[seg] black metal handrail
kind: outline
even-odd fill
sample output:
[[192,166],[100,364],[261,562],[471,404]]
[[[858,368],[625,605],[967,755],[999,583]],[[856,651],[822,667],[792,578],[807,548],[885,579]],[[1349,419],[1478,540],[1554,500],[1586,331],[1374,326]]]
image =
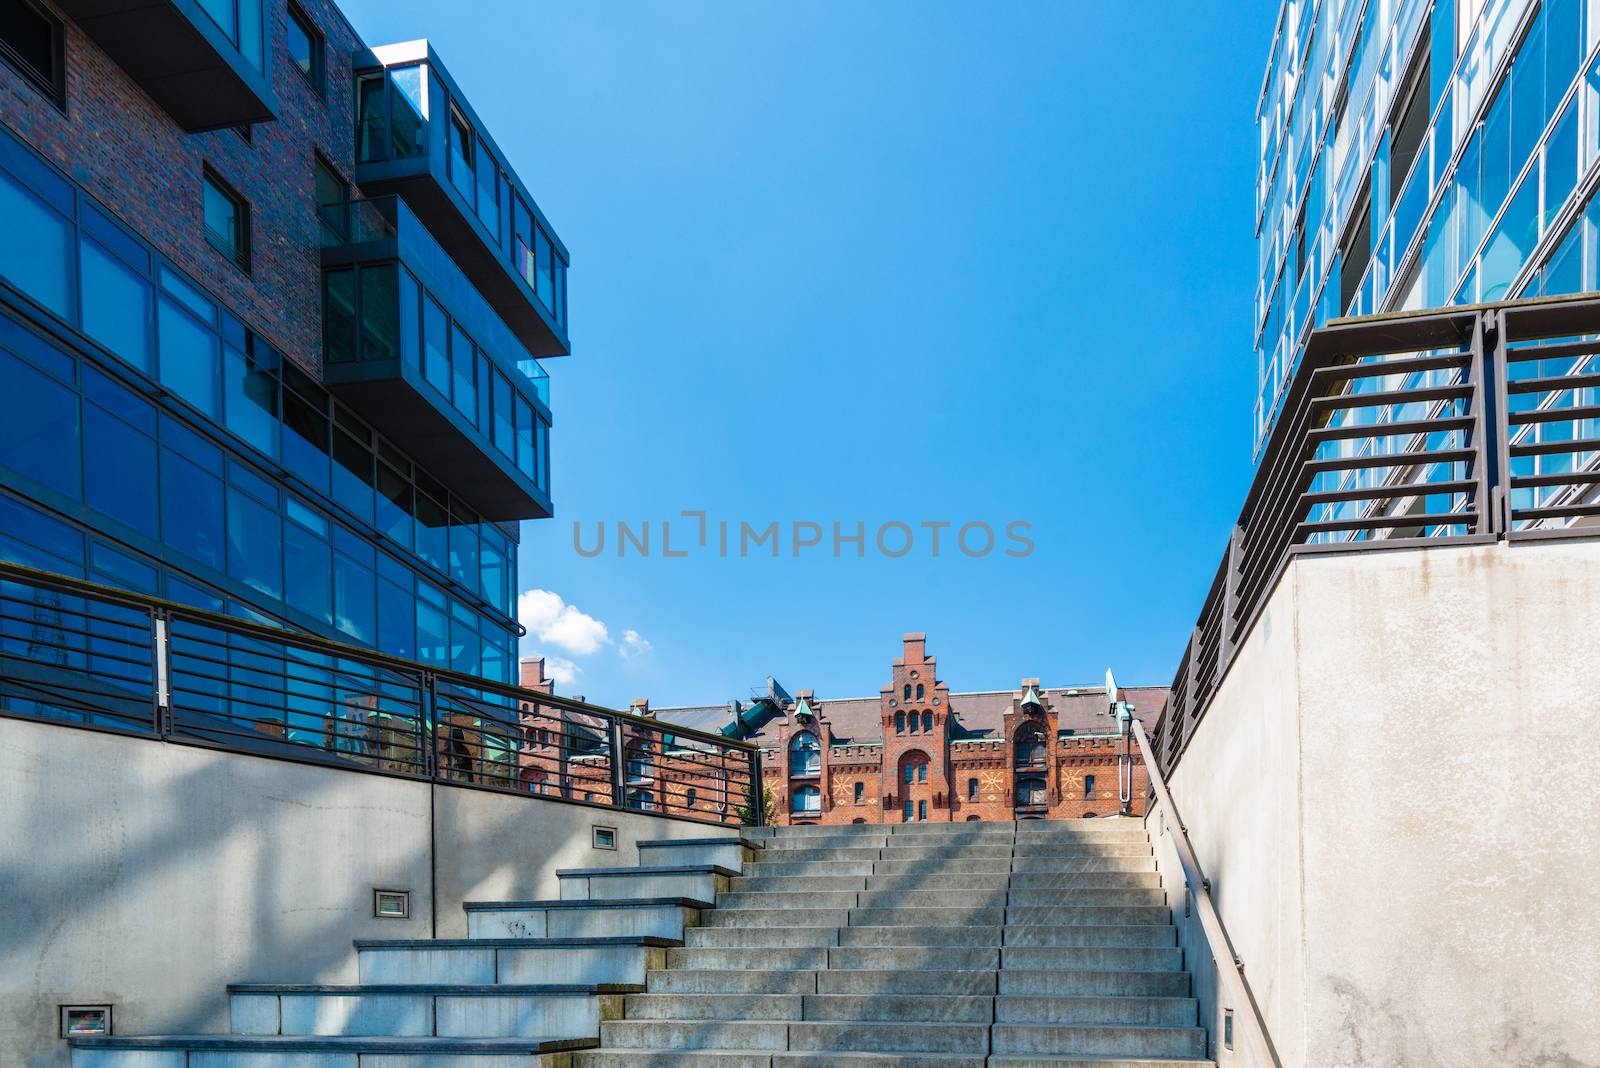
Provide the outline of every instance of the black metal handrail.
[[1241,643],[1288,562],[1298,555],[1600,535],[1600,417],[1600,298],[1585,294],[1336,321],[1313,333],[1291,383],[1179,666],[1152,744],[1166,774],[1175,767]]
[[[266,756],[731,825],[763,821],[759,747],[751,743],[550,694],[516,687],[346,644],[0,561],[0,715],[43,720]],[[627,776],[629,764],[650,768],[648,777]]]

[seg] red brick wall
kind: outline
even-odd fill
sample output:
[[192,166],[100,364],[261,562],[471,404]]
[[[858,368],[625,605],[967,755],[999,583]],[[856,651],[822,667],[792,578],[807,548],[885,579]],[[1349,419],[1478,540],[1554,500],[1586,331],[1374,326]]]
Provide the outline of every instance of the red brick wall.
[[[0,119],[75,179],[119,217],[231,307],[234,312],[300,364],[316,373],[321,364],[319,243],[313,196],[313,161],[318,150],[349,178],[354,154],[352,55],[360,43],[340,12],[323,0],[302,0],[302,6],[326,36],[326,97],[319,95],[289,63],[285,51],[286,3],[273,0],[271,10],[272,73],[280,119],[255,126],[250,144],[229,130],[186,134],[118,66],[70,21],[66,20],[67,93],[65,114],[7,65],[0,63]],[[202,166],[209,165],[250,202],[252,221],[251,273],[247,275],[205,242],[202,219]]]

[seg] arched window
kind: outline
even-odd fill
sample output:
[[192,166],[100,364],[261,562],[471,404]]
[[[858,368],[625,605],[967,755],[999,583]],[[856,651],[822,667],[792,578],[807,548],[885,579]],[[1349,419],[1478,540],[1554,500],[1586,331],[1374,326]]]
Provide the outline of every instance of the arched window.
[[902,758],[902,772],[905,784],[909,784],[927,781],[928,759],[926,755],[920,752],[913,751]]
[[912,696],[912,686],[908,682],[904,687],[903,694],[904,699],[910,700]]
[[977,815],[971,815],[966,818],[966,822],[977,822],[981,821],[981,816]]
[[917,764],[917,782],[927,782],[927,769],[928,765],[925,763]]
[[915,694],[916,699],[920,701],[924,698],[924,685],[920,683],[916,685]]
[[924,711],[922,714],[922,725],[924,733],[932,732],[933,728],[933,716],[931,711]]
[[791,812],[797,814],[815,814],[820,812],[820,789],[813,785],[803,785],[796,788],[791,795]]
[[1095,784],[1095,776],[1091,774],[1085,776],[1084,783],[1084,798],[1092,798],[1094,794]]
[[908,823],[913,821],[914,805],[913,800],[907,799],[903,805],[903,821]]
[[652,778],[653,768],[652,754],[646,744],[641,742],[635,742],[628,747],[626,761],[626,773],[629,781],[640,781]]
[[691,809],[695,807],[697,800],[697,790],[691,786],[686,792],[685,799],[686,807]]
[[903,734],[905,731],[905,715],[903,711],[895,713],[895,729],[897,734]]
[[967,800],[974,801],[978,800],[979,786],[979,780],[976,778],[969,778],[967,782]]
[[861,818],[857,818],[852,820],[852,824],[865,824],[865,819]]
[[1090,818],[1095,818],[1095,814],[1092,812],[1083,812],[1081,818],[1087,819]]
[[1023,806],[1043,805],[1047,803],[1046,785],[1043,778],[1035,777],[1029,777],[1018,780],[1016,787],[1016,805]]
[[862,803],[864,799],[864,783],[857,781],[853,787],[853,802],[858,805]]
[[919,822],[927,820],[927,800],[917,800],[917,818]]
[[796,735],[790,742],[790,754],[789,763],[791,776],[814,775],[820,773],[820,746],[816,736],[809,732],[803,732]]
[[1046,746],[1043,733],[1035,728],[1029,727],[1023,729],[1017,736],[1015,744],[1015,763],[1019,766],[1028,766],[1044,764],[1046,760]]

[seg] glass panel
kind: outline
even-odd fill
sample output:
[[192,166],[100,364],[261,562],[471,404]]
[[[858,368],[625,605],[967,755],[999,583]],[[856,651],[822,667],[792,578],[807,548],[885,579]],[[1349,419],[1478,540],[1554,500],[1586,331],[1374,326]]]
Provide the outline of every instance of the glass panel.
[[468,589],[476,589],[479,575],[478,536],[476,523],[463,522],[459,517],[454,517],[449,530],[450,562],[450,575],[457,583]]
[[1523,264],[1537,241],[1539,228],[1537,171],[1528,173],[1484,248],[1480,270],[1480,299],[1487,301],[1504,299],[1508,293],[1511,281]]
[[198,0],[199,5],[223,31],[229,41],[238,41],[238,27],[234,0]]
[[262,345],[256,356],[250,356],[228,344],[223,351],[224,373],[224,415],[228,428],[267,455],[276,457],[278,453],[278,407],[279,387],[276,353]]
[[416,497],[416,551],[420,558],[441,572],[446,572],[448,565],[448,522],[446,510],[425,493],[417,492]]
[[452,322],[450,331],[453,374],[453,391],[452,396],[455,407],[467,417],[469,423],[476,424],[476,389],[473,345],[466,334]]
[[168,446],[161,448],[161,484],[162,540],[165,545],[219,571],[224,567],[223,506],[223,487],[220,479],[191,462]]
[[[85,504],[153,538],[160,538],[157,475],[157,445],[153,438],[137,430],[95,404],[84,404],[84,448],[88,461],[84,467]],[[63,439],[57,438],[51,444],[59,449]]]
[[336,553],[334,574],[335,616],[336,627],[363,644],[372,644],[376,636],[376,589],[374,571],[342,553]]
[[10,175],[0,170],[0,251],[0,275],[51,311],[65,319],[71,315],[72,228],[70,222],[16,182]]
[[368,524],[373,523],[373,455],[363,444],[344,430],[335,427],[333,433],[333,496],[336,501]]
[[441,306],[430,296],[423,294],[423,339],[424,373],[427,380],[448,400],[450,394],[450,367],[448,346],[449,321]]
[[516,400],[516,462],[519,469],[531,480],[535,477],[533,436],[534,432],[534,412],[529,402],[519,397]]
[[384,652],[412,660],[416,655],[416,601],[410,591],[387,581],[378,583],[377,596],[377,647]]
[[94,241],[84,237],[80,243],[83,329],[85,333],[145,373],[152,371],[151,336],[153,287]]
[[553,251],[550,241],[542,229],[536,229],[536,295],[548,308],[553,306]]
[[1547,229],[1561,209],[1576,183],[1578,171],[1577,120],[1577,98],[1569,103],[1562,116],[1553,128],[1545,149],[1545,179],[1544,210],[1541,229]]
[[387,126],[385,80],[382,75],[364,75],[357,80],[357,153],[359,162],[377,161],[386,158],[387,141],[386,130]]
[[159,302],[160,382],[211,418],[219,418],[219,339],[211,330],[197,322],[173,300],[163,294]]
[[277,511],[258,502],[235,487],[229,486],[227,494],[228,573],[264,595],[277,599],[282,599],[282,525]]
[[515,460],[516,450],[514,428],[514,404],[517,398],[514,397],[509,379],[498,371],[494,371],[493,424],[493,440],[496,447],[507,457]]
[[263,70],[263,13],[261,0],[238,0],[238,14],[239,24],[238,41],[240,52],[250,65],[258,70]]
[[480,151],[477,160],[477,212],[479,219],[494,237],[496,246],[499,242],[500,226],[498,193],[499,189],[499,171],[494,157],[486,151]]
[[324,350],[326,361],[334,364],[352,362],[357,359],[356,338],[356,275],[353,269],[326,272],[324,276]]
[[402,158],[421,154],[426,151],[425,117],[427,113],[424,96],[425,88],[422,65],[394,69],[390,74],[396,91],[390,94],[392,109],[392,145],[394,158]]
[[480,560],[482,580],[480,592],[483,598],[496,608],[503,612],[508,611],[507,582],[504,553],[499,549],[490,545],[486,540],[482,547]]
[[76,391],[6,352],[0,353],[0,439],[0,456],[7,467],[75,499],[80,499],[80,460],[79,403]]
[[308,485],[326,494],[330,486],[329,441],[329,423],[327,415],[290,391],[283,393],[283,434],[282,439],[283,461],[286,467]]
[[395,358],[398,354],[399,311],[397,288],[397,264],[363,268],[360,272],[362,345],[361,356],[362,360],[383,360]]
[[285,556],[286,562],[285,585],[286,603],[325,624],[332,624],[332,551],[325,537],[327,521],[292,500],[288,503],[287,514],[291,521],[284,524]]
[[211,241],[236,258],[242,257],[243,247],[243,216],[241,204],[230,194],[209,178],[204,181],[203,210],[205,230]]
[[412,367],[421,367],[419,314],[420,289],[416,280],[409,271],[400,268],[398,306],[401,358]]
[[470,207],[474,204],[473,144],[471,128],[459,111],[452,107],[450,112],[448,156],[449,176]]

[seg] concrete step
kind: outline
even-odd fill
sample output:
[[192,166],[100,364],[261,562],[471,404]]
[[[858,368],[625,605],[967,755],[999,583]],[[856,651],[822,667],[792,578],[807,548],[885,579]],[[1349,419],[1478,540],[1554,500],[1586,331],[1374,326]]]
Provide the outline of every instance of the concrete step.
[[941,946],[964,947],[997,947],[1003,944],[1004,928],[997,926],[851,926],[837,930],[837,945],[851,947],[874,947]]
[[636,995],[625,1003],[624,1017],[629,1020],[719,1020],[798,1021],[802,1019],[804,995],[797,993],[774,994],[718,993],[707,994],[646,993]]
[[640,984],[647,970],[665,966],[666,953],[677,941],[649,936],[634,936],[617,938],[414,940],[360,940],[356,942],[358,975],[360,984],[532,985],[545,984]]
[[644,866],[699,866],[706,865],[737,870],[760,854],[764,844],[756,840],[739,836],[722,836],[702,838],[645,840],[637,842],[639,863]]
[[1001,968],[1005,969],[1069,971],[1074,970],[1102,971],[1121,970],[1147,971],[1181,970],[1183,966],[1183,951],[1177,947],[1124,946],[1120,947],[1075,946],[1071,947],[1006,947],[1001,952]]
[[907,1022],[992,1023],[993,999],[987,996],[925,996],[903,999],[864,995],[782,995],[696,994],[686,995],[640,994],[626,997],[626,1019],[866,1022],[870,1021]]
[[861,845],[834,847],[818,847],[809,843],[795,844],[786,849],[774,848],[764,851],[761,858],[762,862],[800,863],[837,862],[870,862],[878,860],[884,851],[884,847],[873,845]]
[[1153,849],[1147,840],[1125,840],[1120,838],[1107,841],[1092,840],[1079,840],[1043,843],[1018,843],[1015,848],[1015,856],[1033,859],[1064,857],[1133,857],[1150,855]]
[[1067,925],[1079,923],[1108,924],[1154,924],[1165,925],[1171,923],[1171,910],[1164,906],[1145,905],[1091,906],[1060,905],[1051,907],[1011,907],[1006,910],[1006,924],[1011,925]]
[[1173,970],[1159,971],[1120,970],[1116,971],[1033,971],[1016,968],[1010,968],[997,973],[999,995],[1043,996],[1187,997],[1191,992],[1190,976],[1186,972]]
[[738,877],[730,880],[729,891],[734,893],[755,892],[859,892],[866,889],[870,877],[863,875],[821,875],[807,876],[759,875]]
[[850,834],[780,835],[765,843],[770,855],[775,856],[795,850],[816,850],[866,848],[882,849],[888,845],[888,833],[870,834]]
[[997,988],[997,971],[938,970],[930,968],[912,971],[870,969],[825,971],[815,974],[816,990],[818,994],[885,995],[993,995]]
[[[1007,904],[1018,908],[1068,906],[1081,907],[1135,905],[1167,907],[1166,892],[1158,888],[1119,888],[1060,887],[1046,889],[1038,888],[1010,889]],[[862,899],[870,896],[864,892]]]
[[883,850],[880,859],[889,860],[916,860],[935,861],[947,859],[974,859],[1012,856],[1013,846],[1009,841],[994,843],[983,841],[962,841],[948,842],[942,839],[935,842],[923,839],[916,839],[909,842],[903,835],[890,840],[889,846]]
[[1120,855],[1051,855],[1039,856],[1029,852],[1018,853],[1012,860],[1012,873],[1059,873],[1114,872],[1156,872],[1153,854],[1147,850],[1143,853]]
[[1109,1024],[1114,1025],[1194,1028],[1198,1022],[1198,1001],[1184,997],[1101,997],[1001,996],[993,999],[994,1021],[998,1023],[1077,1025]]
[[989,1041],[988,1024],[853,1022],[789,1022],[685,1020],[640,1020],[622,1019],[601,1024],[601,1045],[679,1050],[696,1049],[767,1049],[772,1050],[987,1054]]
[[1177,945],[1177,929],[1169,924],[1079,924],[1075,925],[1012,925],[1004,928],[1004,945],[1008,947],[1035,948],[1086,946],[1150,946],[1169,947]]
[[717,894],[727,889],[727,880],[740,874],[740,870],[712,865],[652,865],[627,868],[558,869],[559,895],[562,900],[605,900],[680,897],[700,901],[714,901]]
[[848,909],[769,909],[746,908],[742,909],[714,910],[702,913],[702,925],[706,927],[752,927],[773,926],[796,927],[808,926],[833,928],[848,925],[850,913]]
[[1026,890],[1072,888],[1115,888],[1122,887],[1157,888],[1162,886],[1161,875],[1150,866],[1151,870],[1117,870],[1070,872],[1014,872],[1009,875],[1009,886],[1014,890]]
[[702,908],[709,909],[711,903],[680,897],[644,899],[622,899],[605,901],[550,900],[465,903],[469,938],[500,938],[594,937],[644,935],[681,939],[684,927],[698,925]]
[[[684,1052],[615,1048],[582,1051],[573,1055],[572,1068],[984,1068],[986,1061],[981,1054],[938,1054],[923,1052],[908,1054],[834,1051],[818,1052],[793,1052],[754,1050],[696,1050]],[[1148,1062],[1126,1062],[1133,1068]],[[1107,1068],[1126,1068],[1120,1062]]]
[[833,862],[780,861],[772,859],[773,854],[763,854],[763,858],[745,866],[743,875],[753,877],[825,876],[851,875],[864,877],[874,873],[875,861]]
[[1000,951],[994,948],[942,947],[819,947],[815,948],[767,948],[753,949],[679,948],[667,950],[666,967],[673,968],[747,970],[753,968],[811,970],[845,969],[864,970],[926,969],[935,970],[994,970],[1000,966]]
[[[1176,1068],[1216,1068],[1214,1061],[1189,1058],[1142,1058],[1079,1056],[1061,1056],[1012,1054],[1001,1056],[990,1056],[986,1062],[987,1068]],[[586,1051],[574,1054],[575,1058],[590,1055]]]
[[935,866],[921,860],[889,859],[878,861],[869,874],[877,875],[892,874],[912,875],[927,874],[1003,874],[1011,872],[1013,860],[1009,857],[988,857],[984,858],[966,858],[942,859]]
[[730,926],[693,928],[685,932],[685,947],[692,948],[831,947],[839,944],[839,929],[834,926],[775,927],[767,924],[745,927]]
[[789,947],[760,949],[694,948],[672,949],[668,951],[664,966],[670,969],[682,968],[698,970],[729,969],[733,970],[766,969],[785,969],[811,971],[828,968],[828,948]]
[[996,1054],[1042,1054],[1056,1056],[1066,1054],[1129,1057],[1203,1058],[1206,1052],[1205,1030],[1197,1027],[1090,1026],[1003,1024],[993,1026],[992,1051]]
[[698,994],[725,993],[754,994],[795,994],[814,993],[817,988],[816,972],[803,970],[735,969],[677,969],[651,971],[646,978],[646,987],[649,993],[671,994],[675,993]]
[[718,895],[716,904],[719,911],[744,908],[775,909],[849,909],[857,904],[857,894],[849,892],[829,892],[793,893],[779,892],[736,893],[732,892]]
[[465,1039],[394,1037],[174,1035],[170,1036],[82,1037],[70,1040],[72,1068],[278,1068],[355,1068],[359,1065],[442,1068],[564,1068],[570,1064],[570,1051],[594,1047],[596,1039],[475,1038]]
[[623,993],[637,986],[397,986],[257,985],[229,986],[230,1029],[234,1034],[315,1036],[572,1037],[597,1036],[599,1021],[621,1016]]
[[998,907],[976,907],[910,908],[861,908],[849,910],[850,926],[956,926],[960,925],[1001,926],[1005,921],[1005,909]]

